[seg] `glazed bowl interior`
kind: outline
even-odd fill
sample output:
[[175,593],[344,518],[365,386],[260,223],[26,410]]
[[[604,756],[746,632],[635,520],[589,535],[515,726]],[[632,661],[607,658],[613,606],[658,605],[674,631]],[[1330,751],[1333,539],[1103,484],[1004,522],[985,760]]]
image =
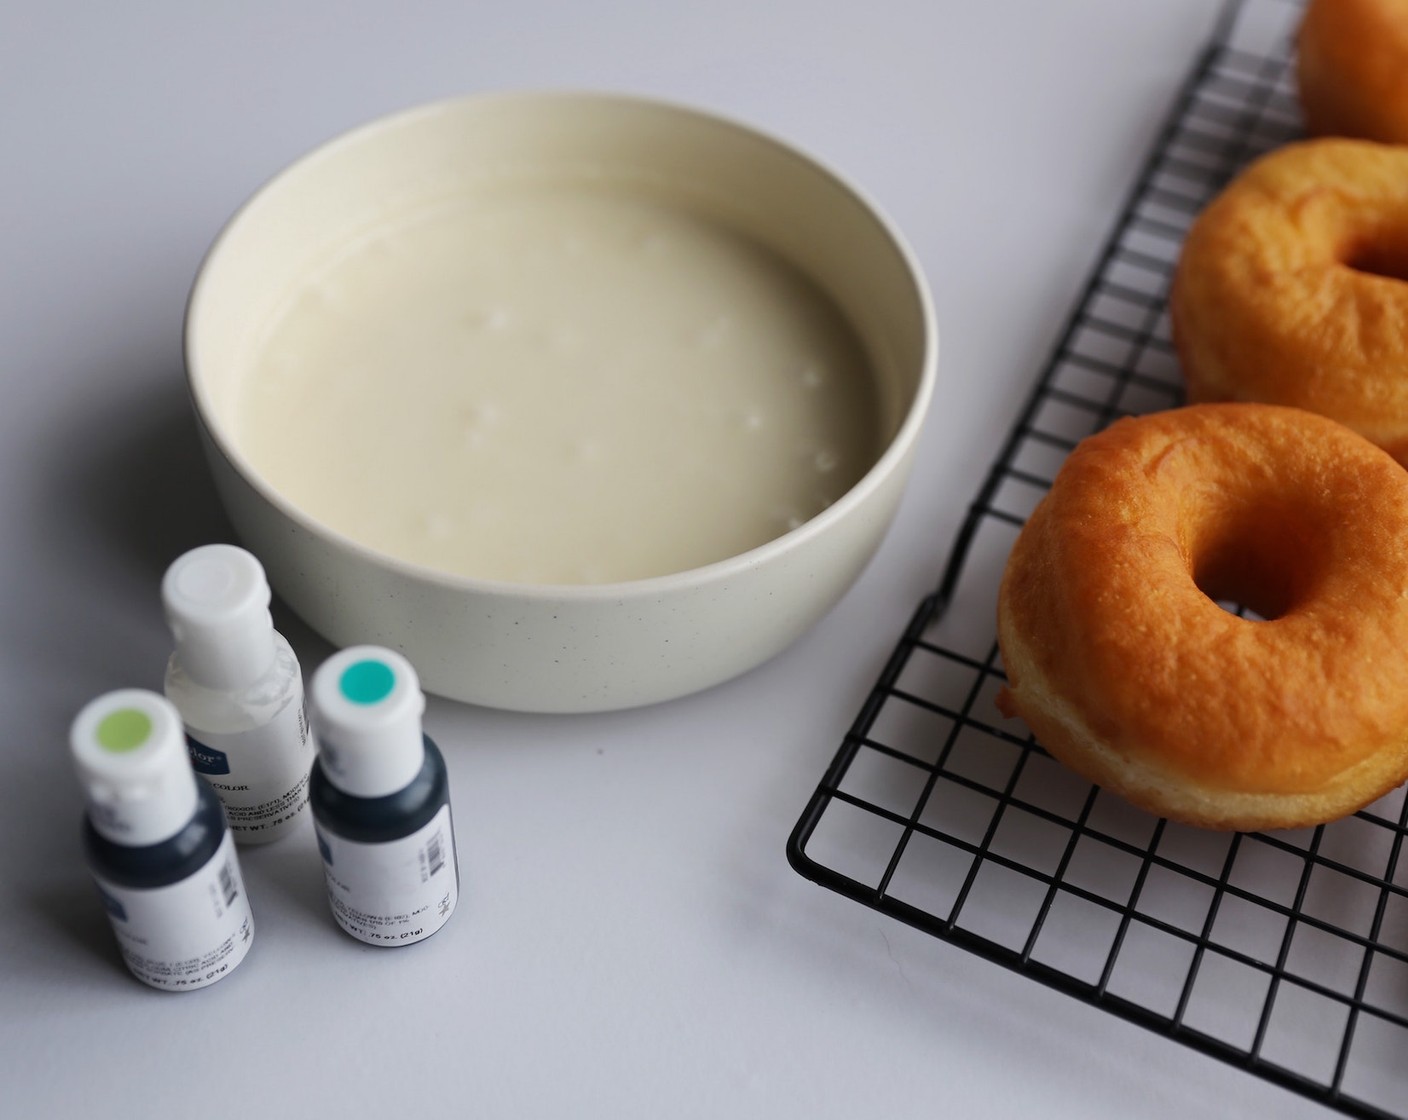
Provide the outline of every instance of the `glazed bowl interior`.
[[[407,652],[432,690],[475,702],[538,710],[581,710],[644,703],[704,687],[749,667],[791,641],[844,591],[879,542],[897,500],[934,384],[936,335],[922,275],[896,233],[858,193],[804,155],[748,128],[691,110],[637,99],[595,95],[526,94],[462,99],[419,108],[363,127],[325,145],[277,176],[238,213],[218,238],[196,280],[187,314],[186,351],[191,393],[218,487],[241,537],[264,561],[275,589],[314,627],[338,644],[378,640]],[[521,579],[439,567],[332,526],[271,478],[251,454],[243,403],[259,348],[309,275],[326,271],[350,245],[406,215],[488,191],[503,197],[543,188],[611,191],[691,216],[765,248],[822,291],[858,338],[873,391],[876,438],[852,485],[825,508],[748,547],[682,569],[653,571],[639,577]],[[779,620],[744,624],[731,611],[755,612],[761,579],[777,590],[785,580],[815,585],[788,589]],[[661,662],[670,611],[699,646],[699,656]],[[514,628],[542,626],[560,656],[514,646]],[[716,635],[694,607],[723,616]],[[527,518],[552,521],[561,511],[525,510]]]

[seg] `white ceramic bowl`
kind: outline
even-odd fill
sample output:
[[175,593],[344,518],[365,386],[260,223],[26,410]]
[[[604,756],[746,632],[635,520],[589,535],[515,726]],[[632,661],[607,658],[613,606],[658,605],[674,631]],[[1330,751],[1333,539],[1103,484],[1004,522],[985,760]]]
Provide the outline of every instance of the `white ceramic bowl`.
[[[837,602],[876,549],[896,509],[935,382],[937,336],[924,279],[899,235],[860,194],[813,161],[757,131],[692,110],[626,97],[572,94],[516,94],[451,100],[387,117],[331,141],[285,170],[254,196],[219,235],[196,279],[186,316],[185,353],[196,413],[219,492],[244,543],[262,559],[275,591],[311,625],[338,646],[372,642],[401,650],[416,666],[428,690],[464,701],[518,710],[574,712],[638,706],[703,689],[749,669],[782,650]],[[841,308],[865,347],[877,386],[886,439],[873,467],[823,513],[757,548],[689,571],[613,584],[541,585],[465,578],[383,555],[321,524],[264,479],[241,448],[230,416],[242,355],[293,280],[389,202],[449,188],[485,167],[591,167],[594,175],[677,183],[711,219],[766,246],[803,271]]]

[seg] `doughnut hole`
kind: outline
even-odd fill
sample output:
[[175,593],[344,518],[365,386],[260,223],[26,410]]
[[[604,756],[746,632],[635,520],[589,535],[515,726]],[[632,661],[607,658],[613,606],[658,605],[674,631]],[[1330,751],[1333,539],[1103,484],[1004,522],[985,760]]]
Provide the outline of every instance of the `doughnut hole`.
[[1293,611],[1298,605],[1310,599],[1325,570],[1326,547],[1307,510],[1280,503],[1232,503],[1205,522],[1191,552],[1193,581],[1200,591],[1219,606],[1232,603],[1262,620],[1275,620]]
[[1368,245],[1351,255],[1345,262],[1348,267],[1357,272],[1402,282],[1408,282],[1408,253],[1403,252],[1387,251],[1376,245]]
[[1408,237],[1400,236],[1396,238],[1387,238],[1379,236],[1365,237],[1352,241],[1341,251],[1340,259],[1345,266],[1356,272],[1402,282],[1408,282]]

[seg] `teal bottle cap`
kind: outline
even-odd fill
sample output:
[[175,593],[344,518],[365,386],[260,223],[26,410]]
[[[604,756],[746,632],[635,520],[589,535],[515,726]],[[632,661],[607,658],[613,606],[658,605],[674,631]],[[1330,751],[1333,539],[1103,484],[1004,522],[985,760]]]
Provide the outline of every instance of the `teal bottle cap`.
[[345,793],[362,797],[381,797],[401,790],[415,778],[423,764],[422,719],[425,703],[416,672],[402,654],[377,646],[355,646],[333,655],[314,674],[310,693],[313,724],[323,768],[329,780]]

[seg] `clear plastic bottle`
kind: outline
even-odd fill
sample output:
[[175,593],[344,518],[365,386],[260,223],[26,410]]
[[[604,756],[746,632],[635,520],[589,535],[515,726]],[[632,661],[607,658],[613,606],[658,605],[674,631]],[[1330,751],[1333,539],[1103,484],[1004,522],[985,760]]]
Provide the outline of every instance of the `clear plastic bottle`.
[[240,843],[261,843],[279,839],[294,829],[307,802],[309,773],[315,752],[309,735],[301,670],[291,645],[275,631],[269,611],[271,593],[262,567],[253,555],[233,545],[202,546],[183,555],[170,566],[162,583],[162,598],[176,646],[166,671],[165,692],[184,722],[192,764],[210,782],[225,808],[234,837]]
[[458,900],[458,873],[446,768],[439,749],[421,728],[424,699],[412,666],[400,655],[380,647],[362,646],[343,650],[324,663],[313,676],[311,691],[318,752],[311,779],[311,801],[332,911],[342,929],[359,940],[379,946],[407,945],[430,937],[449,920]]
[[142,982],[165,991],[195,990],[224,978],[242,962],[253,939],[254,926],[232,838],[217,796],[193,771],[184,744],[180,717],[171,704],[153,692],[123,689],[99,697],[83,708],[73,723],[70,739],[73,760],[87,799],[84,833],[84,851],[128,969]]

